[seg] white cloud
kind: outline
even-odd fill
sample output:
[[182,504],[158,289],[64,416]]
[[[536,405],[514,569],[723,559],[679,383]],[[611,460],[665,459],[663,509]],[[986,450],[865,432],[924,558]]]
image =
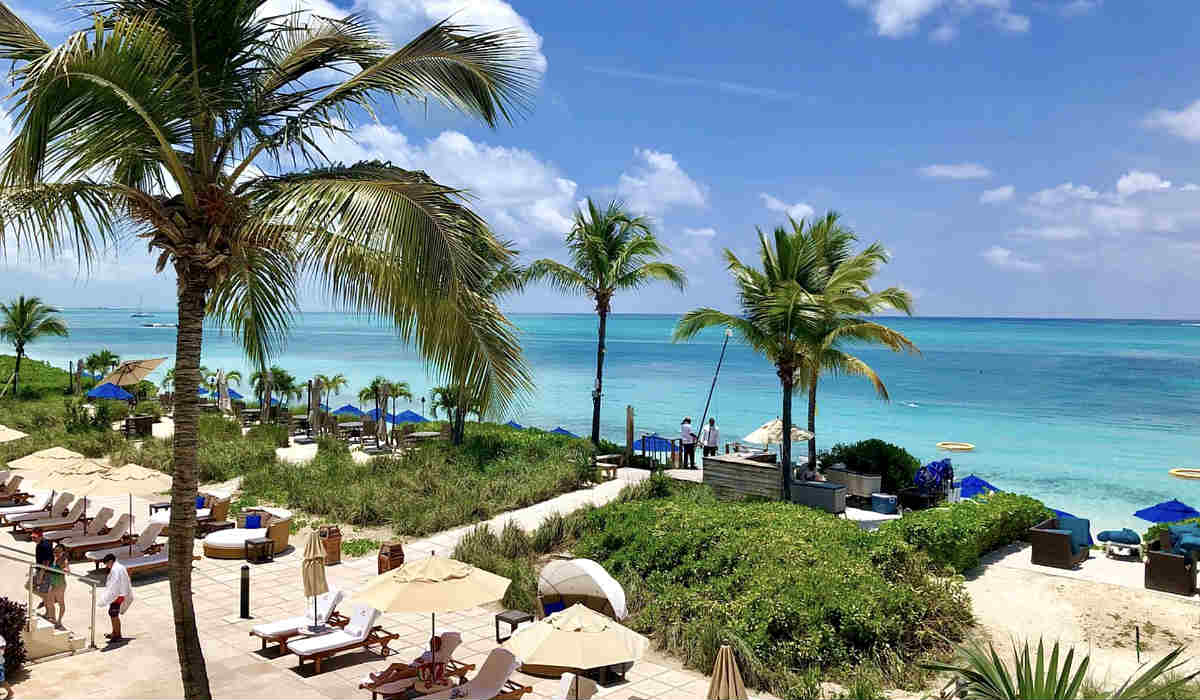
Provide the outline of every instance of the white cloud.
[[467,25],[484,30],[512,29],[518,31],[525,36],[530,48],[533,66],[542,73],[546,70],[547,60],[542,51],[543,39],[533,28],[530,22],[504,0],[356,0],[355,10],[366,10],[380,18],[398,43],[406,43],[434,23],[448,19],[455,24]]
[[767,193],[760,193],[760,197],[763,201],[766,208],[771,211],[776,212],[783,212],[792,218],[798,220],[807,218],[812,216],[815,212],[814,208],[807,203],[801,202],[789,204]]
[[1117,183],[1117,193],[1122,196],[1127,196],[1146,191],[1157,191],[1170,189],[1171,182],[1163,179],[1155,173],[1136,170],[1132,170],[1120,178]]
[[634,162],[630,169],[620,175],[616,189],[619,195],[633,211],[658,214],[676,206],[703,207],[707,201],[705,189],[685,172],[671,154],[648,149],[634,148]]
[[1066,17],[1072,17],[1087,14],[1095,10],[1102,4],[1102,0],[1070,0],[1059,8],[1059,13]]
[[1187,183],[1180,187],[1180,191],[1185,192],[1189,192],[1200,191],[1200,184],[1192,183]]
[[1007,185],[996,188],[985,190],[981,195],[979,201],[985,204],[997,203],[1009,201],[1014,198],[1015,188],[1013,185]]
[[925,177],[953,179],[959,180],[964,179],[980,179],[990,177],[992,173],[988,168],[978,163],[963,162],[955,164],[932,164],[919,169],[919,173]]
[[1062,241],[1083,239],[1089,237],[1089,232],[1084,228],[1071,225],[1053,225],[1039,227],[1020,229],[1013,235],[1024,238],[1032,238],[1050,241]]
[[998,268],[1032,272],[1042,270],[1042,265],[1017,256],[1009,249],[998,246],[992,246],[980,254],[991,265]]
[[1140,230],[1146,220],[1145,212],[1138,207],[1118,206],[1113,206],[1102,204],[1096,204],[1091,209],[1091,219],[1093,223],[1115,232],[1121,231],[1126,232]]
[[714,238],[716,235],[716,230],[711,227],[706,227],[702,228],[684,228],[683,231],[686,235],[697,238],[710,239]]
[[332,159],[350,162],[366,159],[388,160],[402,168],[423,170],[440,183],[467,190],[472,198],[471,205],[502,236],[514,239],[521,248],[527,247],[539,236],[559,237],[570,228],[576,200],[577,183],[565,177],[554,165],[541,160],[528,150],[477,142],[457,131],[444,131],[433,139],[420,144],[410,142],[404,133],[383,124],[373,124],[356,129],[350,138],[341,138],[326,148]]
[[1200,142],[1200,100],[1197,100],[1190,105],[1181,110],[1176,111],[1165,109],[1156,110],[1146,117],[1143,123],[1146,127],[1163,129],[1176,136],[1192,142]]
[[905,37],[919,31],[925,20],[936,16],[939,25],[930,35],[935,41],[949,41],[958,35],[957,27],[967,16],[978,13],[986,15],[994,26],[1004,31],[1016,33],[1029,31],[1030,21],[1027,16],[1015,13],[1011,9],[1010,0],[847,0],[850,6],[865,10],[869,15],[878,35],[891,38]]
[[1084,185],[1076,185],[1070,181],[1053,188],[1044,189],[1034,193],[1029,198],[1032,203],[1045,207],[1054,207],[1072,200],[1096,200],[1099,196],[1098,192]]

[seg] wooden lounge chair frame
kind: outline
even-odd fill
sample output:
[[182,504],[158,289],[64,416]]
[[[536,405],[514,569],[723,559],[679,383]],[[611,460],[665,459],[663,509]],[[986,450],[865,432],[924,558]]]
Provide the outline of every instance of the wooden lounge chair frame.
[[[262,643],[260,651],[266,651],[268,644],[277,644],[279,647],[279,654],[282,655],[289,653],[287,645],[287,641],[299,635],[295,632],[276,635],[270,637],[257,635],[250,631],[248,636],[257,636]],[[339,612],[335,610],[331,614],[326,624],[331,627],[341,629],[349,623],[350,619]]]
[[508,679],[501,688],[501,692],[495,695],[493,700],[516,700],[526,694],[532,693],[533,689],[531,686],[525,686]]
[[[104,549],[111,548],[133,544],[137,538],[130,534],[128,530],[132,528],[132,520],[126,525],[126,532],[119,538],[114,538],[108,542],[79,545],[71,545],[64,541],[62,543],[67,552],[69,560],[73,561],[77,560],[78,556],[76,556],[95,549]],[[116,523],[112,527],[106,528],[102,536],[111,532]],[[122,522],[119,517],[117,523]]]
[[[475,664],[466,664],[453,659],[445,663],[445,668],[443,674],[446,679],[457,678],[455,685],[460,685],[465,682],[467,674],[476,669]],[[369,684],[361,683],[358,688],[369,690],[372,695],[372,700],[378,700],[379,696],[387,700],[395,698],[400,698],[408,694],[408,691],[397,693],[384,693],[376,689],[382,685],[386,685],[390,683],[377,684]],[[412,687],[421,682],[418,678]]]
[[[14,524],[13,534],[31,534],[33,530],[39,528],[44,532],[74,529],[76,524],[83,523],[85,531],[92,518],[86,515],[86,499],[78,499],[75,503],[83,503],[84,507],[73,522],[48,525],[40,525],[44,520],[31,520],[21,521]],[[60,518],[49,517],[45,519],[60,519],[69,517],[70,509]],[[72,511],[76,504],[72,504]]]
[[306,660],[312,661],[314,665],[314,675],[320,674],[323,661],[340,653],[359,648],[366,648],[376,644],[380,646],[380,656],[387,657],[394,651],[389,648],[390,642],[399,638],[399,634],[386,632],[380,625],[375,625],[363,640],[332,650],[323,651],[310,655],[298,655],[300,670]]

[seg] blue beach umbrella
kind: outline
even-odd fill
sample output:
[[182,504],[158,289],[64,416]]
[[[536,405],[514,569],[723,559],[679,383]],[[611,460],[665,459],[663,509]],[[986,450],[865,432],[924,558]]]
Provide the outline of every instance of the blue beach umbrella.
[[972,474],[962,479],[961,484],[961,498],[971,498],[975,496],[992,492],[999,492],[999,489],[985,480]]
[[94,388],[87,393],[88,398],[123,400],[127,401],[133,398],[131,394],[111,383],[104,383]]
[[578,438],[579,436],[559,426],[549,432],[553,434],[562,435],[574,438]]
[[411,422],[414,423],[421,423],[428,422],[428,420],[422,416],[410,410],[405,410],[393,417],[392,422],[397,423]]
[[241,394],[230,388],[231,389],[227,389],[227,394],[231,400],[242,400],[245,398]]
[[205,396],[209,395],[209,391],[203,387],[198,387],[197,390],[197,395],[200,396]]
[[672,441],[657,434],[653,434],[636,440],[633,445],[633,450],[641,450],[653,452],[658,452],[673,451],[674,447]]
[[511,428],[520,430],[524,427],[514,421],[511,420],[504,424],[504,425]]
[[335,415],[344,415],[358,417],[360,418],[366,416],[365,412],[350,404],[346,404],[332,412]]
[[1157,523],[1165,523],[1200,517],[1200,512],[1189,506],[1177,500],[1171,500],[1136,511],[1133,515],[1141,519]]

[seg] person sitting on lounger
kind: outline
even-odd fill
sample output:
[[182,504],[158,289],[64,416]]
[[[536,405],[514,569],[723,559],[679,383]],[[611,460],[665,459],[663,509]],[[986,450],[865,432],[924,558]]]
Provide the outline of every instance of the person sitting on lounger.
[[373,685],[377,687],[395,682],[403,679],[414,678],[421,674],[422,668],[430,667],[429,680],[433,683],[439,682],[443,679],[433,677],[437,670],[433,665],[433,659],[442,648],[442,638],[436,635],[430,638],[429,645],[432,652],[428,650],[408,664],[394,663],[382,672],[369,674]]

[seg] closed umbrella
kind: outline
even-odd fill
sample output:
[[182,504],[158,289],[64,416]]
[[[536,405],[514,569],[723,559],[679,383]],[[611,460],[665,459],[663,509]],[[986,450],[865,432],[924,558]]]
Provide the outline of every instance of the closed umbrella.
[[707,700],[746,700],[748,697],[744,682],[731,648],[727,645],[721,645],[714,666],[707,696]]
[[427,612],[431,614],[431,638],[434,634],[436,613],[447,613],[496,601],[503,597],[511,580],[460,561],[435,555],[409,562],[396,569],[381,574],[370,580],[351,602],[372,607],[383,612]]
[[611,619],[577,602],[571,607],[551,615],[538,622],[518,630],[502,645],[525,664],[585,670],[639,661],[648,646],[648,639]]
[[232,412],[232,407],[228,387],[228,382],[224,370],[219,370],[217,376],[216,383],[218,408],[221,412],[226,413]]
[[[767,445],[774,444],[781,444],[783,437],[783,423],[779,418],[765,423],[757,429],[743,438],[744,442]],[[812,433],[800,429],[793,425],[791,431],[791,440],[796,441],[808,441],[814,437]]]
[[324,626],[321,621],[317,619],[317,596],[328,592],[325,567],[325,555],[324,546],[317,531],[310,530],[304,545],[302,565],[302,577],[305,597],[313,597],[314,613],[313,624],[310,628],[310,632],[319,632]]

